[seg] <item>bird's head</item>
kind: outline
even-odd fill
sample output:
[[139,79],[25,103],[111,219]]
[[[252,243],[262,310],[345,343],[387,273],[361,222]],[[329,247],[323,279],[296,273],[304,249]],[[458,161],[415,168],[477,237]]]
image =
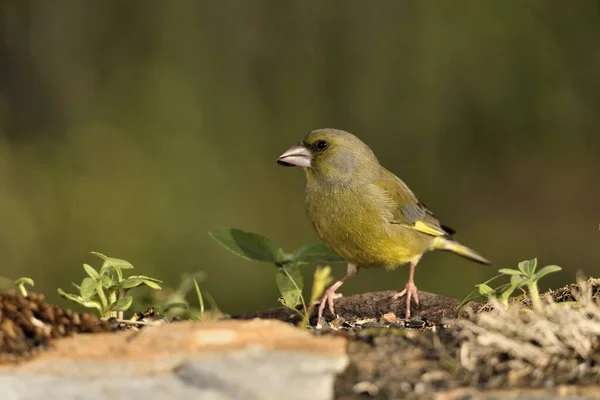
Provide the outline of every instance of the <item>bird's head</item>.
[[299,143],[291,147],[278,158],[277,163],[284,166],[296,166],[304,168],[308,176],[327,181],[338,181],[342,182],[367,178],[375,174],[380,166],[375,156],[369,147],[355,136],[345,131],[333,129],[319,129],[310,133]]

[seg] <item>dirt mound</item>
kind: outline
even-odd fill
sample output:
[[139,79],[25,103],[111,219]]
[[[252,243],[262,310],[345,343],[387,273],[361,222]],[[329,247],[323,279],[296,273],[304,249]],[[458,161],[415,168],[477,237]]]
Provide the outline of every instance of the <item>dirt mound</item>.
[[38,293],[29,293],[28,297],[23,297],[13,290],[0,293],[0,363],[21,361],[30,357],[37,352],[47,348],[52,339],[71,335],[77,333],[86,333],[101,332],[110,330],[109,325],[89,313],[77,313],[67,309],[45,303],[43,295]]

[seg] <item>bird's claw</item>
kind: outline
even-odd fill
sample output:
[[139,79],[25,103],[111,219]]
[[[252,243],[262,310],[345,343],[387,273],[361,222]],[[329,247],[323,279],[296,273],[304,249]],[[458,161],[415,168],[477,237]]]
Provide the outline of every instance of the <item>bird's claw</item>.
[[318,318],[317,320],[319,324],[322,318],[323,312],[326,306],[327,305],[330,312],[335,316],[334,308],[333,304],[335,299],[342,297],[344,296],[340,293],[336,293],[335,289],[329,288],[331,289],[326,290],[319,302],[320,302],[318,313]]
[[396,300],[406,295],[406,308],[405,319],[409,319],[411,315],[411,310],[410,308],[411,304],[411,300],[414,300],[415,305],[419,306],[419,301],[417,288],[414,282],[409,281],[406,285],[405,289],[398,293],[392,296],[392,301]]

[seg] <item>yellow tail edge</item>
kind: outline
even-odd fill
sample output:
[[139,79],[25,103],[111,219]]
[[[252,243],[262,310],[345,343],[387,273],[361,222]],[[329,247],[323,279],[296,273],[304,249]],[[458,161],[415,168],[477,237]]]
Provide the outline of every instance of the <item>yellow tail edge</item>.
[[452,252],[471,260],[478,262],[482,264],[490,265],[492,263],[475,251],[455,241],[451,240],[441,237],[437,237],[434,241],[432,248],[435,249],[451,251]]

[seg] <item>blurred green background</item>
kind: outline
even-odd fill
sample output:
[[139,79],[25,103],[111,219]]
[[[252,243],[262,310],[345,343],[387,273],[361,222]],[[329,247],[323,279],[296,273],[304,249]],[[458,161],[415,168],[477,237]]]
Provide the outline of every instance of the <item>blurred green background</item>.
[[[546,287],[573,282],[578,269],[591,276],[600,272],[600,4],[596,1],[377,1],[122,1],[0,1],[0,275],[8,277],[31,276],[52,301],[60,301],[55,290],[83,277],[82,263],[99,264],[88,252],[93,250],[131,261],[141,273],[164,279],[166,286],[176,285],[182,272],[205,271],[207,278],[201,285],[230,314],[278,305],[273,266],[238,259],[213,241],[206,232],[226,225],[270,236],[288,251],[317,239],[303,211],[303,171],[276,166],[276,157],[314,128],[335,127],[355,133],[373,149],[383,165],[402,177],[443,222],[457,230],[458,239],[496,263],[496,267],[484,267],[448,253],[428,253],[417,268],[416,283],[423,290],[460,298],[498,269],[537,256],[542,264],[559,264],[565,270],[546,279]],[[403,288],[409,268],[393,271],[364,270],[344,285],[343,294]],[[333,272],[340,277],[346,268],[338,265]],[[305,266],[307,278],[314,267]]]

